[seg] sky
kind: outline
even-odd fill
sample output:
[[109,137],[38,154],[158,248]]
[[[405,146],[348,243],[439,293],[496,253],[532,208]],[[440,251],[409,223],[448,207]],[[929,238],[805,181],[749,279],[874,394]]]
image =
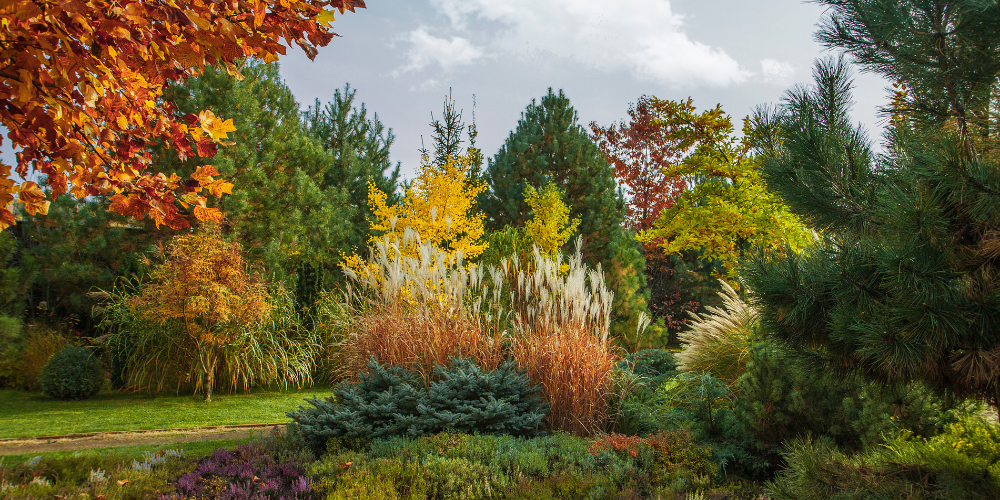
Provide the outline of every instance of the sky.
[[[825,8],[796,0],[440,0],[366,0],[367,8],[337,16],[333,26],[338,36],[311,62],[300,49],[290,49],[280,62],[282,75],[302,106],[329,100],[335,90],[349,83],[356,91],[356,102],[362,102],[397,136],[391,152],[394,161],[401,161],[403,176],[411,178],[420,161],[421,136],[429,147],[431,113],[439,117],[449,89],[466,122],[472,121],[473,101],[480,149],[491,158],[512,131],[525,107],[551,89],[563,89],[585,126],[594,120],[603,127],[627,118],[628,106],[644,94],[673,100],[691,98],[700,110],[720,104],[736,123],[759,105],[778,102],[790,86],[810,83],[813,60],[837,55],[814,41],[814,33]],[[877,136],[882,122],[876,109],[887,102],[886,80],[856,70],[854,118]]]

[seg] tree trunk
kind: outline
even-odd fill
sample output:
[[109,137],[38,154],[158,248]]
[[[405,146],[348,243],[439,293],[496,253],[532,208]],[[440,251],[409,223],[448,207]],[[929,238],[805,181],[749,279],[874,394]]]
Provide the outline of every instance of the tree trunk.
[[204,396],[204,402],[211,402],[211,398],[214,382],[214,373],[216,361],[212,353],[207,353],[207,362],[203,366],[205,373]]

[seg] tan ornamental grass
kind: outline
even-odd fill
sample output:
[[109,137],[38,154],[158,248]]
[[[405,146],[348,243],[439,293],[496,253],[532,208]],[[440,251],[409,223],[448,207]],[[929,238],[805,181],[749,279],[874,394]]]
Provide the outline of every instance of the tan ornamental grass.
[[683,347],[676,357],[678,361],[678,369],[682,371],[707,371],[720,380],[732,383],[745,372],[750,348],[758,324],[758,315],[756,310],[741,299],[736,291],[725,281],[720,280],[723,289],[719,294],[723,301],[722,307],[707,307],[707,314],[701,315],[691,312],[693,320],[690,324],[690,328],[678,335]]
[[[344,361],[355,374],[372,358],[384,364],[397,364],[417,371],[428,381],[436,365],[447,366],[452,357],[470,357],[485,369],[495,369],[503,360],[503,332],[495,327],[496,321],[490,314],[481,314],[488,288],[485,283],[483,270],[475,266],[465,267],[461,255],[453,255],[421,242],[415,232],[406,230],[403,242],[387,238],[375,244],[370,253],[368,264],[361,274],[346,268],[350,281],[346,300],[354,319],[341,348]],[[417,256],[406,256],[400,249],[401,244],[418,246]]]

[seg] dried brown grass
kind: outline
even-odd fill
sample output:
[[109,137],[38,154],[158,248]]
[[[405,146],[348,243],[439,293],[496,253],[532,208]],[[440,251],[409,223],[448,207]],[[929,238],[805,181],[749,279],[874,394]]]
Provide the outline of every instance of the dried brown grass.
[[553,429],[564,431],[579,435],[593,435],[600,431],[608,417],[607,400],[613,389],[612,371],[618,358],[610,343],[595,336],[584,330],[572,330],[564,329],[558,333],[530,335],[519,339],[513,345],[513,355],[519,365],[525,369],[530,380],[542,386],[546,398],[550,405],[549,422]]
[[493,369],[510,357],[526,371],[531,382],[540,385],[550,405],[549,423],[553,429],[591,436],[602,428],[608,416],[607,399],[613,389],[612,372],[618,357],[608,337],[613,296],[605,285],[601,268],[589,269],[581,260],[579,248],[573,256],[550,259],[535,252],[533,265],[522,267],[516,257],[501,262],[501,268],[464,267],[459,256],[449,255],[419,241],[419,236],[409,231],[403,237],[415,240],[420,249],[416,258],[399,252],[400,242],[387,239],[375,245],[364,269],[347,270],[351,283],[345,300],[350,311],[349,332],[339,349],[346,371],[356,375],[372,357],[382,364],[402,365],[419,372],[428,382],[436,365],[447,366],[453,356],[471,357],[484,369]]

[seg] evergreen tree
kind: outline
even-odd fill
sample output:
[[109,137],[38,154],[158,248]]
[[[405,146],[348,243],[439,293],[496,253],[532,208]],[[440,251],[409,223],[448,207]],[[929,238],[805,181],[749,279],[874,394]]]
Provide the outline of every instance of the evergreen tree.
[[356,92],[348,83],[343,90],[335,90],[330,102],[323,106],[318,99],[303,114],[304,127],[311,136],[316,137],[333,158],[324,180],[324,187],[345,186],[353,209],[350,219],[349,245],[353,248],[363,247],[371,235],[369,221],[372,217],[368,195],[368,182],[372,182],[383,193],[387,194],[387,203],[394,204],[400,202],[399,177],[400,163],[393,166],[390,157],[390,148],[395,139],[391,129],[387,129],[375,113],[370,119],[365,104],[355,105]]
[[[432,139],[434,148],[433,165],[445,165],[450,158],[454,159],[463,156],[469,156],[469,170],[467,174],[467,179],[470,184],[479,184],[482,180],[482,172],[483,156],[475,144],[478,133],[475,122],[475,110],[473,106],[472,123],[467,125],[463,120],[463,110],[458,110],[449,90],[449,95],[445,97],[442,111],[441,120],[436,119],[432,112],[430,126],[432,130]],[[469,146],[464,152],[462,148],[463,142],[462,132],[467,132]],[[430,159],[430,152],[425,148],[421,148],[422,157]],[[473,98],[475,107],[475,96]]]
[[624,227],[626,210],[622,193],[617,188],[612,167],[585,129],[578,122],[577,114],[562,91],[556,94],[550,89],[539,103],[533,100],[522,115],[517,126],[488,165],[484,176],[489,191],[480,196],[480,205],[485,213],[488,227],[497,231],[505,226],[520,227],[530,220],[531,209],[524,195],[527,185],[539,190],[552,182],[563,193],[566,204],[570,207],[570,218],[581,220],[578,230],[583,239],[583,255],[586,262],[592,265],[600,264],[607,273],[607,285],[615,293],[612,334],[617,338],[635,337],[639,314],[645,311],[648,300],[645,277],[645,262],[638,244]]
[[533,100],[522,115],[517,126],[488,165],[485,175],[488,191],[481,198],[480,205],[487,217],[487,224],[490,229],[499,229],[506,225],[522,226],[529,220],[530,208],[523,197],[527,185],[540,189],[552,181],[564,194],[565,200],[571,208],[570,216],[581,220],[579,230],[584,240],[584,255],[587,262],[608,261],[608,247],[614,234],[622,225],[625,215],[625,207],[622,195],[617,191],[612,168],[606,158],[579,123],[577,114],[562,91],[555,95],[550,88],[548,94],[537,103]]
[[[247,63],[241,70],[244,76],[242,80],[230,76],[225,69],[209,67],[200,75],[170,89],[166,95],[182,112],[210,107],[232,119],[237,130],[230,134],[233,144],[223,148],[209,162],[228,180],[236,185],[233,194],[220,199],[219,207],[227,217],[225,229],[243,244],[249,262],[262,262],[267,274],[277,280],[307,285],[298,287],[300,302],[312,302],[318,290],[330,287],[341,275],[338,268],[341,252],[351,247],[357,208],[351,202],[351,185],[345,182],[342,172],[345,168],[302,123],[299,104],[281,78],[276,64]],[[185,174],[204,162],[196,158],[173,166]],[[158,161],[171,162],[168,151]]]
[[851,80],[843,60],[818,62],[815,87],[790,90],[778,111],[761,110],[757,116],[762,163],[769,187],[780,193],[796,213],[826,237],[823,242],[808,250],[769,260],[759,255],[747,267],[745,275],[769,332],[796,345],[818,346],[841,364],[881,380],[924,379],[940,387],[973,394],[1000,404],[1000,161],[997,156],[996,84],[1000,71],[1000,11],[996,4],[970,0],[896,0],[863,1],[827,0],[830,10],[818,38],[830,47],[845,49],[864,68],[898,81],[884,155],[875,154],[864,131],[849,122]]

